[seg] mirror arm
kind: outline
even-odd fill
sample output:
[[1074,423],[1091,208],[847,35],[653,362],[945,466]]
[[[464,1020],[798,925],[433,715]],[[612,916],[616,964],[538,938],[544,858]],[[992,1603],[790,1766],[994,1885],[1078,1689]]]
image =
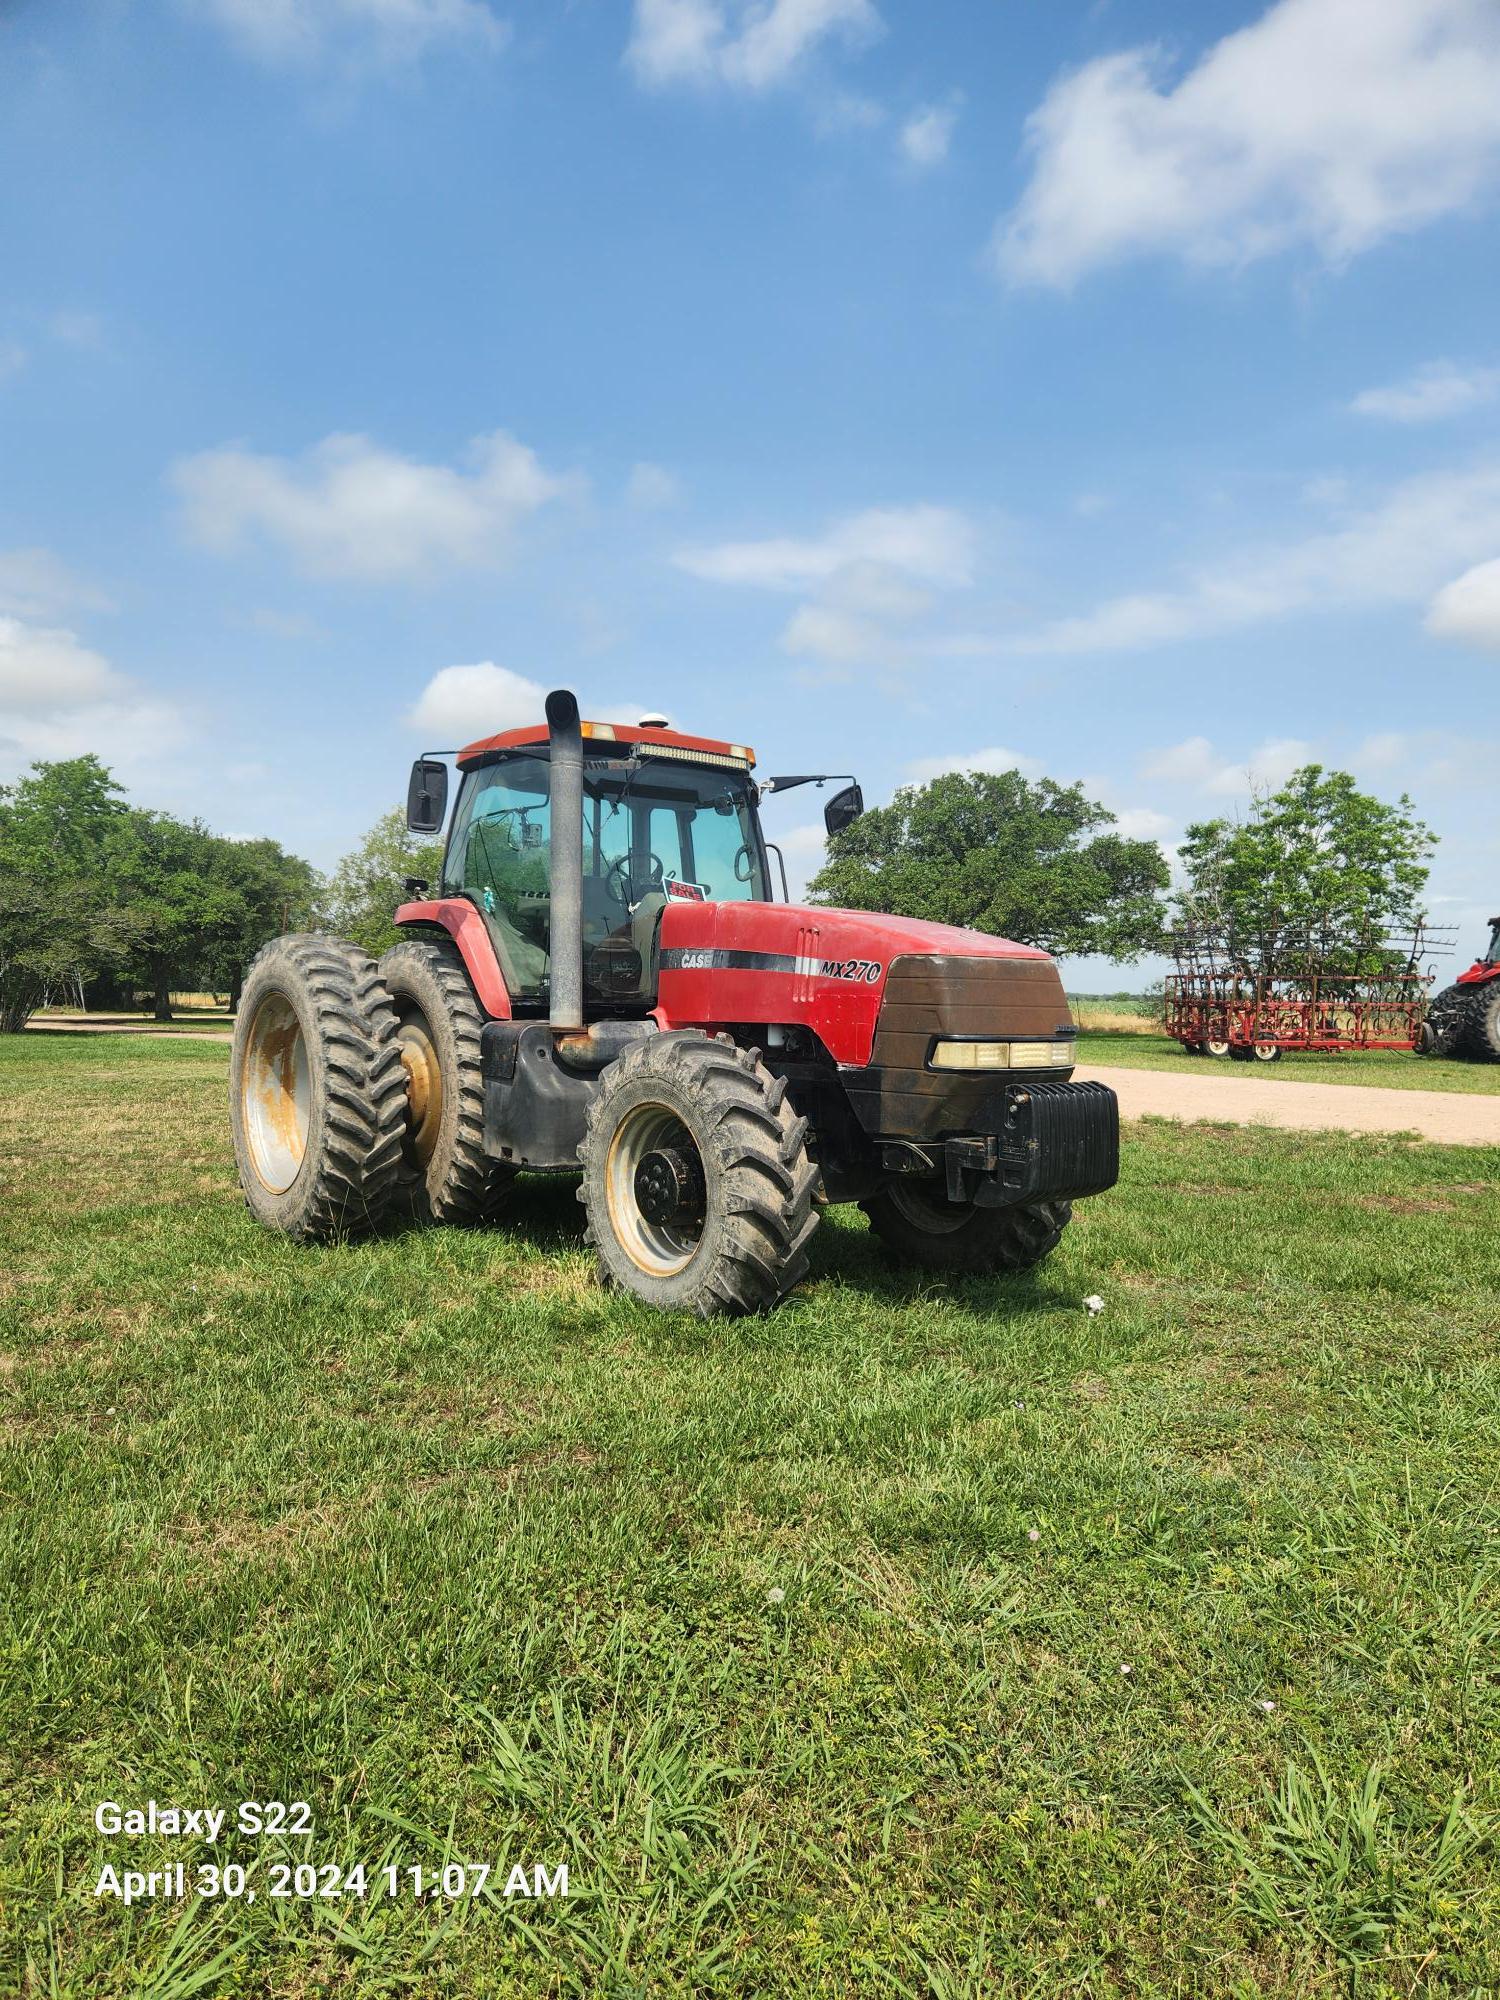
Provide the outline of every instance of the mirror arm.
[[772,795],[799,786],[811,783],[821,788],[825,783],[840,779],[853,783],[855,779],[853,773],[837,774],[823,773],[815,774],[773,776],[761,782],[757,789],[760,797]]

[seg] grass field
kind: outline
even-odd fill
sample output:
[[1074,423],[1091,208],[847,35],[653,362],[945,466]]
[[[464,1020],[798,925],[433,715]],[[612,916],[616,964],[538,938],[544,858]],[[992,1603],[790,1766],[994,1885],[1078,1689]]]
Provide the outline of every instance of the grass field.
[[1419,1058],[1407,1052],[1353,1051],[1330,1054],[1293,1052],[1271,1065],[1188,1055],[1176,1041],[1161,1033],[1106,1032],[1082,1028],[1077,1048],[1081,1065],[1122,1066],[1255,1080],[1326,1082],[1483,1094],[1500,1094],[1500,1063],[1471,1062],[1447,1058]]
[[[574,1995],[1477,1996],[1500,1990],[1497,1256],[1500,1163],[1493,1154],[1239,1128],[1133,1128],[1120,1189],[1083,1207],[1059,1254],[1026,1282],[927,1283],[886,1266],[855,1213],[821,1231],[811,1282],[775,1317],[721,1326],[660,1317],[595,1287],[570,1186],[525,1182],[511,1227],[300,1251],[251,1227],[234,1188],[224,1132],[225,1048],[200,1042],[36,1037],[0,1043],[0,1393],[5,1435],[2,1990],[40,1996]],[[109,1842],[92,1828],[95,1803],[307,1799],[316,1825],[306,1839]],[[402,1864],[496,1864],[477,1901],[273,1899],[273,1862]],[[176,1860],[249,1863],[258,1899],[124,1908],[91,1892],[102,1865],[156,1869]],[[513,1862],[570,1866],[566,1901],[497,1895]]]
[[1126,995],[1104,996],[1070,996],[1070,1007],[1075,1021],[1081,1030],[1122,1034],[1157,1034],[1163,1014],[1160,998]]

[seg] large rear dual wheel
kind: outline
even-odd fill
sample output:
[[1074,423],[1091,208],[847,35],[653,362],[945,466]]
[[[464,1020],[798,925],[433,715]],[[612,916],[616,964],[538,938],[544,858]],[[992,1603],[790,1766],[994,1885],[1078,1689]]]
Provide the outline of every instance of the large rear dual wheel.
[[460,1223],[490,1219],[502,1204],[514,1175],[484,1156],[479,1038],[482,1018],[457,949],[444,940],[403,940],[377,963],[355,945],[310,933],[279,938],[264,948],[250,967],[241,998],[231,1062],[231,1124],[245,1201],[257,1219],[301,1241],[320,1241],[375,1229],[392,1214],[406,1220]]

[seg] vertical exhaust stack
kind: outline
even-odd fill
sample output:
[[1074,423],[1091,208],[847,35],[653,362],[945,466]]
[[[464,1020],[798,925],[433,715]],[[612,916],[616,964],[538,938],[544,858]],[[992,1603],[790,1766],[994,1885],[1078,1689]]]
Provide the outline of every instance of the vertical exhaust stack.
[[555,690],[546,697],[545,712],[549,735],[551,772],[550,909],[550,1025],[557,1030],[575,1032],[583,1027],[583,928],[582,903],[583,839],[583,755],[580,719],[576,697],[568,690]]

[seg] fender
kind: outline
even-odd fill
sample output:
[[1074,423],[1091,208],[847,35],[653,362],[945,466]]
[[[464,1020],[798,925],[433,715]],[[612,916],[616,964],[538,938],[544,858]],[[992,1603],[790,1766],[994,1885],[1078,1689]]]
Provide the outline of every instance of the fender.
[[436,925],[446,930],[455,940],[481,1006],[492,1019],[511,1020],[512,1008],[506,983],[484,920],[476,906],[462,897],[404,903],[393,913],[396,926]]
[[1500,978],[1500,962],[1480,960],[1458,976],[1454,984],[1465,987],[1481,985]]

